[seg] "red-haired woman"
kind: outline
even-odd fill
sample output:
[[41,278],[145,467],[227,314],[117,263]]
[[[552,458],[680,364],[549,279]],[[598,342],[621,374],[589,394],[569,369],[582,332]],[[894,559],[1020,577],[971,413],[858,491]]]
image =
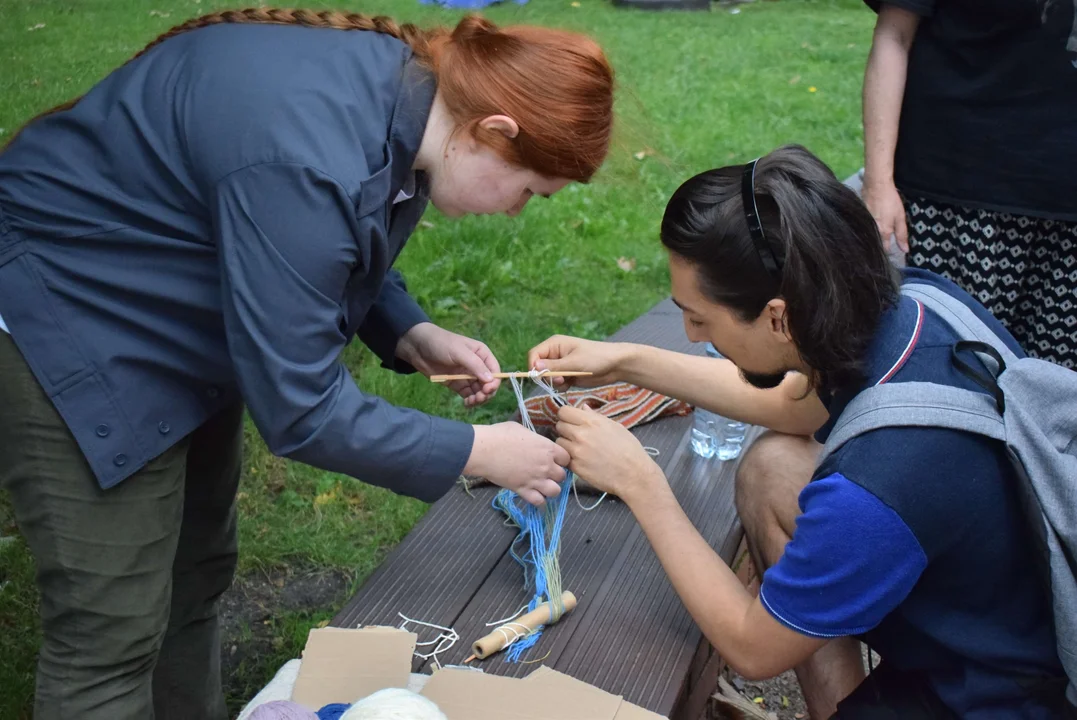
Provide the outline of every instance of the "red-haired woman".
[[484,344],[432,325],[391,268],[429,201],[446,215],[519,213],[533,195],[550,196],[570,182],[588,182],[606,156],[612,123],[612,71],[598,45],[581,35],[535,27],[498,28],[483,19],[466,18],[453,30],[423,30],[379,17],[261,9],[217,13],[187,22],[164,35],[80,98],[34,119],[0,155],[0,484],[10,492],[19,524],[37,561],[44,635],[37,680],[36,718],[222,718],[216,600],[231,581],[236,553],[234,498],[240,473],[243,405],[274,453],[430,501],[444,493],[463,472],[480,474],[538,504],[558,493],[568,455],[563,449],[515,424],[473,426],[390,405],[358,390],[339,356],[356,336],[396,372],[467,373],[482,379],[453,387],[472,406],[496,392],[498,363]]

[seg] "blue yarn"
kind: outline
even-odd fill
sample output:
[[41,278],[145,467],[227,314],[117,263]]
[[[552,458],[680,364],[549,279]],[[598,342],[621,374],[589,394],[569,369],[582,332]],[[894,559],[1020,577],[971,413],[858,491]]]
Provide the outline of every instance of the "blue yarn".
[[350,704],[328,704],[316,712],[319,720],[339,720],[343,715],[351,706]]
[[[510,554],[524,569],[524,587],[533,593],[527,609],[531,612],[548,599],[553,605],[555,600],[550,595],[546,574],[542,564],[537,559],[558,553],[568,500],[574,479],[573,473],[569,472],[558,497],[547,501],[544,508],[540,509],[520,500],[518,494],[506,489],[500,490],[494,498],[493,507],[503,512],[521,530],[510,547]],[[540,626],[535,632],[514,642],[504,653],[508,662],[519,662],[522,654],[539,642],[544,626]],[[521,555],[517,547],[527,542],[527,550]]]

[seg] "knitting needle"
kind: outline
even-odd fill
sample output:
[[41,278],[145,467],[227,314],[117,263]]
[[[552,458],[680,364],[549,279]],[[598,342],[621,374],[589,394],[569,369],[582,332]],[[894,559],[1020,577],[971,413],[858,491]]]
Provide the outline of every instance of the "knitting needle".
[[[460,380],[478,380],[477,376],[462,374],[456,375],[434,375],[430,377],[430,381],[434,383],[441,383]],[[580,377],[593,375],[593,372],[567,371],[546,371],[542,377]],[[511,377],[520,378],[529,378],[531,373],[525,372],[514,372],[504,373],[492,373],[493,378],[507,379]]]

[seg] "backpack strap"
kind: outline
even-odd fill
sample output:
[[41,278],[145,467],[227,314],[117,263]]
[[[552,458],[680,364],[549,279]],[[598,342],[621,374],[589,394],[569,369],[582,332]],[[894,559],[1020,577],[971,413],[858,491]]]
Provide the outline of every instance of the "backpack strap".
[[1005,440],[1006,434],[1003,420],[992,397],[978,392],[926,382],[905,382],[872,386],[858,394],[842,412],[830,434],[819,457],[818,464],[848,441],[860,434],[885,427],[941,427],[976,433],[998,440]]
[[992,346],[1007,364],[1015,363],[1018,358],[1002,339],[977,316],[974,311],[959,299],[932,285],[920,282],[907,282],[901,287],[902,294],[919,300],[941,317],[962,340],[979,342]]

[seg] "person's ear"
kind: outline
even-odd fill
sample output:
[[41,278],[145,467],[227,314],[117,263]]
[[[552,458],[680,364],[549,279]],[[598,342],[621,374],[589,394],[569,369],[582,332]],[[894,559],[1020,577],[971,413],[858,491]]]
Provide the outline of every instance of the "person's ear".
[[493,115],[485,118],[479,122],[479,127],[487,131],[497,132],[509,139],[513,139],[517,137],[519,133],[519,127],[516,121],[505,115]]
[[768,302],[765,312],[768,316],[771,332],[782,335],[788,342],[792,340],[786,320],[786,314],[787,308],[785,300],[781,298],[775,298]]

